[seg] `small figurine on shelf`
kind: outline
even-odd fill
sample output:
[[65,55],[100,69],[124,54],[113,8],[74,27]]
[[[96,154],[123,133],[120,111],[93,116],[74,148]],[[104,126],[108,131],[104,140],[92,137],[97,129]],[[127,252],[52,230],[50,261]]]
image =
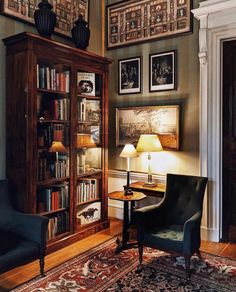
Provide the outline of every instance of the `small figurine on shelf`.
[[39,9],[34,12],[34,17],[35,23],[38,33],[42,36],[47,38],[51,38],[51,36],[54,31],[54,29],[56,25],[56,13],[50,10],[54,7],[47,1],[49,0],[41,0],[43,1],[38,4]]
[[88,27],[88,23],[84,20],[83,16],[80,13],[78,20],[77,19],[74,23],[74,25],[71,31],[73,40],[77,48],[83,49],[84,50],[89,45],[90,31]]

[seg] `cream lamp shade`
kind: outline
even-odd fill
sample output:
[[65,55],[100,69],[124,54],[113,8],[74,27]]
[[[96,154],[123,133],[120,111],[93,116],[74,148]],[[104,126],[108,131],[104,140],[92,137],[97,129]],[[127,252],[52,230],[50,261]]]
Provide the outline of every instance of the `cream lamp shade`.
[[144,134],[140,136],[138,143],[136,148],[137,152],[158,152],[163,150],[162,146],[159,139],[157,135],[153,134]]
[[132,144],[126,144],[123,149],[121,153],[120,152],[120,157],[129,158],[137,157],[138,155],[138,154],[135,148]]

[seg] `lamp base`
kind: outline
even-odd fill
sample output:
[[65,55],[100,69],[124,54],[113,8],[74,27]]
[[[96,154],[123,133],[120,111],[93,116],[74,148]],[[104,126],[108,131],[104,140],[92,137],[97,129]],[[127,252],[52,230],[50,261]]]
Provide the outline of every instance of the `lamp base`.
[[128,196],[133,195],[133,191],[131,189],[127,188],[126,187],[124,194],[126,196]]
[[146,182],[148,183],[144,183],[143,186],[146,187],[153,187],[157,186],[157,184],[152,182]]

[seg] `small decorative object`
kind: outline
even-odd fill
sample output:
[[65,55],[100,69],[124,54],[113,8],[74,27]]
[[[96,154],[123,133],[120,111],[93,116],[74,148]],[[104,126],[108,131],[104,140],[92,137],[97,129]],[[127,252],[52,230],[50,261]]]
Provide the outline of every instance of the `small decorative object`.
[[73,40],[77,48],[79,48],[84,50],[89,45],[90,31],[88,27],[88,23],[84,20],[83,16],[80,13],[78,20],[77,20],[73,23],[75,24],[71,31]]
[[56,25],[56,14],[51,9],[54,7],[46,0],[41,0],[43,1],[38,4],[39,9],[35,11],[34,16],[35,24],[39,34],[44,37],[49,38],[51,38],[51,36],[54,31],[54,29]]
[[172,51],[159,53],[150,55],[149,72],[149,92],[160,91],[173,90],[177,88],[176,83],[176,70],[177,72],[176,65],[176,51],[174,50]]
[[140,93],[141,91],[141,57],[137,57],[133,58],[120,60],[118,62],[118,72],[119,82],[118,93],[121,94],[125,94]]
[[137,151],[136,150],[132,144],[126,144],[123,149],[121,153],[120,152],[120,157],[127,158],[127,182],[125,190],[125,195],[133,195],[133,193],[131,189],[129,188],[130,178],[130,158],[137,157],[138,155]]
[[152,187],[156,186],[156,184],[152,182],[151,162],[151,152],[156,152],[163,151],[163,149],[159,139],[157,135],[151,134],[147,134],[145,135],[141,135],[140,137],[136,148],[137,152],[148,152],[148,182],[143,185],[145,186]]

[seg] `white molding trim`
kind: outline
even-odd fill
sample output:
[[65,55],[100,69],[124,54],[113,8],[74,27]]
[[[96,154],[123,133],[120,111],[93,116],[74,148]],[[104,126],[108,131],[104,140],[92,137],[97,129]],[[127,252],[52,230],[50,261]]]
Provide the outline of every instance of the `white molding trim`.
[[[147,179],[147,173],[136,172],[134,171],[130,171],[130,181],[146,181]],[[123,170],[114,170],[110,169],[108,172],[108,176],[113,177],[119,178],[126,179],[127,175],[127,172]],[[160,174],[153,174],[152,177],[153,181],[161,183],[165,183],[166,179],[166,175]]]
[[204,203],[203,225],[202,227],[204,239],[215,241],[220,241],[222,234],[222,69],[222,43],[227,40],[236,38],[236,0],[209,0],[200,3],[200,8],[192,10],[195,17],[200,20],[199,43],[200,79],[200,172],[201,176],[207,176],[209,180],[207,194]]

